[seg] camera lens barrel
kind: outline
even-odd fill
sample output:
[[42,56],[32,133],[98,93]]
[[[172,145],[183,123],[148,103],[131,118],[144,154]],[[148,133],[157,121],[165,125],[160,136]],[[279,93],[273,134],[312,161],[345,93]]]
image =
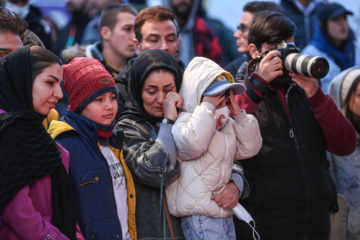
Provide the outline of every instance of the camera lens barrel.
[[292,72],[314,78],[320,79],[326,76],[329,70],[329,65],[328,61],[324,58],[317,56],[308,55],[300,53],[289,53],[285,58],[283,63],[285,68],[290,72]]

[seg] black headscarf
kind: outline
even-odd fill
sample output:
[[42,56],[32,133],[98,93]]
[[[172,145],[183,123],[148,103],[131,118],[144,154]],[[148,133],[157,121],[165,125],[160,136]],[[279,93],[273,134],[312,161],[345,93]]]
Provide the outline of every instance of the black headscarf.
[[75,239],[76,231],[76,218],[74,209],[71,198],[72,194],[72,190],[69,177],[62,162],[60,150],[55,142],[46,131],[42,124],[43,119],[47,116],[40,115],[33,110],[32,87],[33,81],[30,60],[30,46],[26,46],[15,51],[0,59],[0,109],[7,112],[0,115],[0,209],[0,215],[3,211],[5,206],[12,200],[19,190],[43,177],[51,175],[52,189],[53,225],[57,227],[64,235],[71,239]]
[[125,118],[133,120],[137,122],[142,122],[147,121],[153,124],[162,120],[158,118],[152,116],[146,112],[143,106],[142,93],[142,88],[147,76],[153,71],[159,69],[166,69],[170,71],[174,74],[175,78],[175,84],[178,92],[180,90],[182,75],[181,70],[177,62],[172,55],[167,52],[162,50],[155,49],[151,50],[144,51],[137,57],[133,63],[131,71],[131,76],[130,80],[128,84],[128,95],[127,99],[125,103],[125,109],[121,115],[120,120]]

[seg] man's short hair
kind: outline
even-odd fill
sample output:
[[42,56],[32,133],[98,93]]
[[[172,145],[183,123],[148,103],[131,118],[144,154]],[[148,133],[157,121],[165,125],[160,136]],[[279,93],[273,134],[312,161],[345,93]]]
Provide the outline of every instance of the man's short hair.
[[294,23],[286,16],[282,13],[273,11],[261,11],[256,13],[254,17],[253,21],[249,29],[248,40],[248,44],[254,44],[260,52],[261,47],[263,43],[273,44],[277,44],[284,40],[285,40],[293,36],[296,28]]
[[173,22],[177,29],[177,35],[179,35],[179,29],[177,23],[175,19],[175,15],[172,13],[171,9],[165,6],[156,6],[154,7],[149,7],[142,10],[139,13],[135,20],[134,30],[136,39],[137,39],[139,43],[142,41],[142,36],[141,31],[142,27],[146,21],[155,22],[160,22],[167,21],[169,20]]
[[243,12],[249,12],[254,14],[255,13],[262,11],[269,10],[278,12],[282,12],[282,8],[277,4],[275,2],[269,1],[251,1],[253,2],[249,2],[243,6]]
[[28,26],[27,22],[20,17],[20,16],[15,13],[11,12],[7,9],[3,7],[0,7],[0,33],[3,32],[10,32],[20,37],[21,40],[23,41],[25,37]]
[[109,29],[113,30],[118,20],[117,19],[118,13],[124,13],[124,12],[132,14],[136,17],[138,13],[135,8],[128,4],[111,4],[103,9],[100,16],[99,25],[99,30],[104,26],[108,27]]

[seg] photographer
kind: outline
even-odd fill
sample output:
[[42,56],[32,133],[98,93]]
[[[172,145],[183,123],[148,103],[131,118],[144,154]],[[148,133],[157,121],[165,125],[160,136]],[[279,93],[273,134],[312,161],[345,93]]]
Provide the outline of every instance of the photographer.
[[[330,231],[329,213],[337,210],[336,190],[328,172],[325,149],[342,156],[354,152],[356,137],[353,125],[343,116],[329,96],[324,94],[318,84],[317,79],[291,73],[284,75],[283,57],[279,51],[274,50],[281,41],[292,42],[295,26],[287,17],[279,12],[265,11],[256,14],[249,31],[249,52],[254,60],[249,63],[247,76],[245,82],[247,89],[245,94],[236,97],[239,106],[257,118],[263,139],[263,145],[259,153],[253,158],[242,161],[245,171],[245,175],[251,186],[251,192],[249,197],[240,202],[251,214],[256,223],[256,228],[262,239],[328,239]],[[235,219],[237,239],[252,239],[251,229],[244,223]],[[267,51],[259,59],[259,54]]]

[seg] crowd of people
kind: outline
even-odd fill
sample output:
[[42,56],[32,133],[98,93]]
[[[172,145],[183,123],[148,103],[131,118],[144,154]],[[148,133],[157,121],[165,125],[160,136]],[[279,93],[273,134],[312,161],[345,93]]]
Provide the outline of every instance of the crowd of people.
[[[359,240],[360,234],[360,46],[346,18],[353,13],[338,3],[312,0],[253,1],[246,3],[234,35],[219,21],[206,15],[201,0],[164,0],[163,5],[148,7],[141,1],[101,0],[66,0],[66,6],[71,18],[62,30],[51,19],[43,17],[39,8],[30,4],[28,0],[4,0],[0,4],[0,96],[0,239],[9,240],[32,239],[105,239],[207,239],[240,239]],[[326,73],[320,79],[312,77],[313,66],[308,55],[314,55],[327,63],[319,69]],[[291,53],[282,50],[283,46],[296,46]],[[292,65],[286,58],[295,53]]]

